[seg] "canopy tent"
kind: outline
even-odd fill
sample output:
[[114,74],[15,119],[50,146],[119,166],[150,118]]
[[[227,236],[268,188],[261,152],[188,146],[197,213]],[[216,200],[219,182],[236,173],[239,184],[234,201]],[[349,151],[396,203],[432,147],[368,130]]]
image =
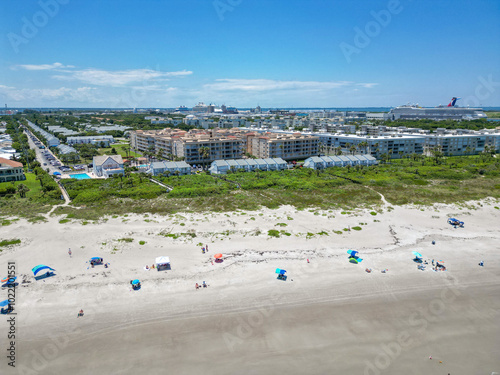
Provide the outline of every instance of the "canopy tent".
[[32,269],[33,274],[34,272],[34,276],[35,276],[41,271],[45,269],[48,269],[52,271],[54,271],[56,270],[52,268],[45,265],[38,265]]
[[170,260],[168,256],[159,256],[161,257],[157,257],[155,262],[156,262],[157,267],[159,265],[166,265],[170,264]]
[[351,255],[353,257],[355,257],[358,253],[358,251],[350,250],[348,250],[347,253]]
[[157,257],[155,261],[156,263],[156,267],[157,271],[159,271],[163,269],[170,269],[170,261],[169,257],[165,256],[159,256],[161,257]]
[[215,259],[220,259],[224,256],[220,253],[216,254],[214,256]]
[[1,302],[0,303],[0,307],[3,307],[9,305],[9,300],[8,299]]
[[353,257],[351,257],[350,259],[349,257],[349,262],[356,264],[358,264],[360,260],[357,259]]

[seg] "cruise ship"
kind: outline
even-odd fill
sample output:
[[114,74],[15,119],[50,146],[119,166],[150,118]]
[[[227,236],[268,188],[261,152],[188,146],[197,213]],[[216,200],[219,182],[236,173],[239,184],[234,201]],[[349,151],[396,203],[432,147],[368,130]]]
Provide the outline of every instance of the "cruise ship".
[[182,105],[178,107],[174,110],[177,112],[187,112],[190,110],[185,106]]
[[399,106],[390,110],[389,115],[389,119],[394,120],[402,119],[415,120],[421,119],[442,120],[465,120],[482,119],[487,117],[482,108],[471,108],[457,107],[456,103],[459,98],[453,97],[448,105],[449,106],[440,106],[433,108],[424,108],[417,105],[407,105]]

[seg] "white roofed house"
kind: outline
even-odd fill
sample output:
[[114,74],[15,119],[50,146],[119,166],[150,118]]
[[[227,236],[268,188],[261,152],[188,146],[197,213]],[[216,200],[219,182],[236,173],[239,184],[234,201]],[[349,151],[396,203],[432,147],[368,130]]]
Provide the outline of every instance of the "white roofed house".
[[265,159],[246,159],[224,160],[217,160],[213,161],[209,170],[211,174],[225,174],[229,172],[236,172],[241,170],[249,172],[249,171],[262,170],[268,171],[273,170],[283,170],[287,169],[287,162],[280,158],[269,158]]
[[377,160],[370,155],[350,155],[346,156],[331,156],[311,157],[305,160],[304,167],[315,169],[322,169],[332,167],[340,167],[360,165],[368,166],[377,164]]
[[191,166],[184,161],[179,161],[175,162],[154,162],[150,164],[150,169],[146,172],[155,176],[164,173],[184,175],[191,174]]
[[123,160],[121,155],[104,155],[100,156],[95,156],[93,159],[93,170],[95,174],[99,177],[108,177],[114,174],[124,173],[124,165]]

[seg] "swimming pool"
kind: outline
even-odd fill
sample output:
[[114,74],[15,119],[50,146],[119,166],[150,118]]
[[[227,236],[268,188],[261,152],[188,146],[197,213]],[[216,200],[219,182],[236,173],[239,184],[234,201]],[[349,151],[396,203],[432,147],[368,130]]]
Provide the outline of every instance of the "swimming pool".
[[68,175],[72,178],[79,179],[88,179],[92,178],[87,174],[85,173],[81,173],[79,174],[72,174]]

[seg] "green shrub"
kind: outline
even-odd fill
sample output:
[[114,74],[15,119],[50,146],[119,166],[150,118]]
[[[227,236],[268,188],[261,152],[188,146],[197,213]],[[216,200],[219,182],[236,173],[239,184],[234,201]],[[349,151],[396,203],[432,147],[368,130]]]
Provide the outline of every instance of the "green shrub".
[[268,236],[273,237],[279,238],[280,236],[280,231],[276,230],[268,230]]
[[120,238],[122,239],[117,239],[117,241],[129,243],[131,243],[135,240],[132,238]]
[[13,239],[9,240],[4,240],[0,241],[0,247],[4,247],[6,246],[20,244],[21,242],[21,240],[19,239]]

